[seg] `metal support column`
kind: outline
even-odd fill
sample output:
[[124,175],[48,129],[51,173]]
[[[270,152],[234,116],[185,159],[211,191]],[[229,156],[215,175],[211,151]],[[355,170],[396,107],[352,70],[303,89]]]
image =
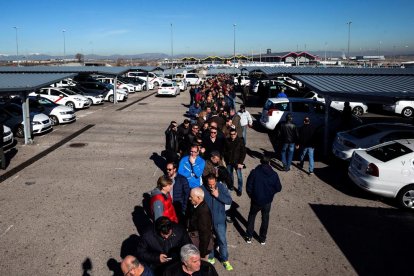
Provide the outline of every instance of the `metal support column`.
[[328,145],[329,139],[329,113],[330,107],[332,100],[330,97],[324,96],[325,98],[325,111],[324,134],[324,138],[323,145],[324,143],[323,153],[325,157],[328,157],[329,143]]
[[114,85],[113,83],[114,89],[114,104],[117,104],[118,103],[117,98],[117,76],[115,76],[114,79]]
[[33,142],[31,134],[32,134],[32,130],[30,117],[29,104],[29,100],[26,92],[23,92],[22,95],[22,104],[23,118],[24,134],[25,144],[32,144]]
[[149,91],[149,73],[147,70],[146,83],[146,91]]

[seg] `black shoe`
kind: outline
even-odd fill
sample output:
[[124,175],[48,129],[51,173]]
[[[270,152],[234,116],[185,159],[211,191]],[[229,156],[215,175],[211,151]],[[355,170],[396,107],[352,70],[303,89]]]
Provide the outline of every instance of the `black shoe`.
[[243,196],[242,195],[242,192],[240,191],[236,191],[236,195],[239,197]]
[[259,239],[259,243],[262,245],[265,245],[266,244],[266,240],[264,239]]
[[246,243],[251,244],[252,242],[252,241],[251,237],[247,237],[247,236],[243,239],[245,239]]
[[227,216],[226,218],[226,222],[229,223],[233,223],[233,221],[231,217]]

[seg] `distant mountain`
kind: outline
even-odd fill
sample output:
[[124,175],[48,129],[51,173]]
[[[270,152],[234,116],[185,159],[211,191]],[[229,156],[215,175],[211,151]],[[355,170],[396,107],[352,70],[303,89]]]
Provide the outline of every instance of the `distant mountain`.
[[[123,59],[134,59],[153,60],[169,58],[171,56],[161,53],[142,53],[144,54],[123,55],[117,54],[105,56],[104,55],[86,54],[84,59],[103,60],[116,60],[120,58]],[[17,60],[18,58],[21,60],[51,60],[62,59],[62,56],[50,55],[37,53],[35,54],[30,54],[26,56],[24,55],[19,55],[19,58],[15,55],[10,55],[0,54],[0,60],[4,61]],[[66,55],[65,59],[75,59],[75,55]]]

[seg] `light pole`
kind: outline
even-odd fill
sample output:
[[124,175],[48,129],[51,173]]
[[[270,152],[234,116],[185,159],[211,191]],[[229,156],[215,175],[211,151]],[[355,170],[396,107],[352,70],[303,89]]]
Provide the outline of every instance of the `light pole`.
[[233,75],[235,75],[235,60],[236,44],[236,24],[233,24],[234,37],[233,58]]
[[348,45],[347,54],[348,64],[349,66],[350,54],[350,37],[351,27],[352,21],[350,21],[346,24],[348,24]]
[[16,52],[17,62],[17,66],[20,66],[19,56],[18,43],[18,27],[16,26],[12,27],[15,29],[16,47]]
[[327,60],[326,52],[327,50],[327,42],[325,42],[325,63]]
[[171,59],[172,75],[172,79],[174,76],[174,71],[173,56],[173,25],[174,24],[170,23],[171,31]]
[[64,29],[62,30],[63,36],[63,65],[65,62],[66,51],[65,40],[65,34],[66,30]]

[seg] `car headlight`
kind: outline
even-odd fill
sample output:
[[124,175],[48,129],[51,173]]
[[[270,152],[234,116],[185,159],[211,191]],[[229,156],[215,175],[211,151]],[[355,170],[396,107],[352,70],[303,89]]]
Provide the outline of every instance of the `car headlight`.
[[84,101],[80,98],[73,98],[78,101]]
[[40,125],[41,123],[36,121],[32,121],[32,125]]
[[59,112],[61,115],[65,115],[69,113],[66,112]]

